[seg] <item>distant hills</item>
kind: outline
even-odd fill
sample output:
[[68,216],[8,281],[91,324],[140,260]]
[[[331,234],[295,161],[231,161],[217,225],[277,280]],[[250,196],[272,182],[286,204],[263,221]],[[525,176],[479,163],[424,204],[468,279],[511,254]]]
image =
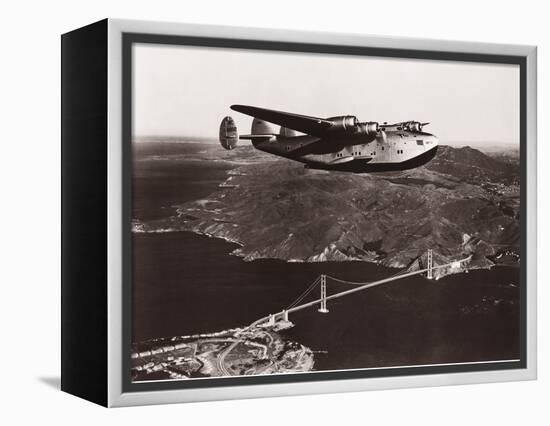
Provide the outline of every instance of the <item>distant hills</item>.
[[427,169],[446,174],[465,180],[474,184],[489,180],[493,182],[502,182],[511,183],[519,178],[519,160],[515,163],[503,161],[496,156],[490,156],[478,150],[468,146],[459,148],[455,148],[443,145],[439,147],[438,154],[431,162],[426,165]]
[[[505,252],[519,253],[519,166],[513,162],[501,161],[470,147],[456,148],[441,146],[435,159],[423,167],[407,171],[378,174],[356,174],[308,170],[298,163],[268,156],[264,162],[252,148],[239,149],[238,157],[245,163],[233,169],[223,186],[205,199],[189,202],[178,207],[178,216],[162,222],[139,226],[140,231],[154,231],[161,228],[188,230],[238,242],[241,246],[233,253],[249,260],[260,258],[275,258],[293,261],[363,260],[380,262],[388,266],[403,267],[410,265],[430,248],[439,256],[455,259],[468,254],[473,254],[473,266],[485,267]],[[201,152],[201,159],[208,160],[213,154],[219,159],[221,149]],[[236,150],[226,160],[231,161],[236,158]],[[246,164],[248,156],[253,160]]]

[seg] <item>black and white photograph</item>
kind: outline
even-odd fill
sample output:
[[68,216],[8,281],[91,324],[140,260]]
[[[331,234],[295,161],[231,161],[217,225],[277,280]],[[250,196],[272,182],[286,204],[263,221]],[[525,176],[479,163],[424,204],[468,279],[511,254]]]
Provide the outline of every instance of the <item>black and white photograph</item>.
[[544,254],[548,245],[548,155],[545,70],[550,69],[550,37],[542,3],[495,4],[464,0],[453,5],[432,0],[340,3],[287,0],[263,4],[247,0],[186,2],[135,0],[43,3],[32,0],[6,4],[2,98],[4,106],[2,242],[4,408],[0,417],[30,424],[145,425],[172,423],[279,426],[360,423],[437,426],[546,424],[550,369],[545,368],[550,339],[543,326],[550,321]]
[[309,374],[343,371],[372,371],[379,375],[402,369],[469,366],[469,371],[522,365],[522,229],[520,131],[520,65],[504,63],[281,51],[155,43],[134,43],[131,48],[131,347],[128,352],[132,383],[258,376]]

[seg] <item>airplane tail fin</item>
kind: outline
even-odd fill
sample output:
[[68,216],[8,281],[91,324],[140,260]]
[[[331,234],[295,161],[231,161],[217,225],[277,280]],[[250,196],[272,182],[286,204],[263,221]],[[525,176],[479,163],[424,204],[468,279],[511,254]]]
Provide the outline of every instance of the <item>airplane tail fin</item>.
[[222,121],[220,125],[219,138],[220,143],[226,150],[231,150],[237,147],[238,139],[249,140],[255,145],[260,142],[267,141],[277,138],[279,135],[279,128],[271,123],[255,118],[252,123],[251,134],[243,135],[239,135],[236,124],[233,118],[227,115]]
[[232,117],[226,116],[222,121],[220,125],[219,134],[219,140],[222,147],[228,150],[234,149],[238,145],[239,136],[236,124]]

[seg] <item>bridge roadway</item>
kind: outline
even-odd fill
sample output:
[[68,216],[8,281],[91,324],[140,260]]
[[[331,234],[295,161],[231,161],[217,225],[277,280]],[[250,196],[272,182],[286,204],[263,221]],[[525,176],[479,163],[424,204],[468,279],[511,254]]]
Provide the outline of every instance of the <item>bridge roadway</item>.
[[[327,275],[327,277],[336,281],[358,286],[354,288],[325,297],[326,301],[335,299],[370,288],[394,281],[413,276],[422,274],[428,271],[428,268],[392,276],[385,279],[364,284],[351,282],[337,279]],[[234,342],[224,351],[220,355],[217,360],[217,365],[220,372],[225,376],[231,376],[230,372],[226,369],[224,361],[226,357],[243,339],[239,339]],[[280,312],[273,314],[274,319],[283,317],[284,313],[289,313],[296,312],[321,303],[323,299],[321,298],[316,300],[302,304]],[[446,264],[433,266],[431,271],[450,266],[454,264],[459,264],[470,259],[471,256],[457,261],[450,262]],[[257,325],[270,319],[271,315],[268,315],[257,320],[242,330],[241,333]]]

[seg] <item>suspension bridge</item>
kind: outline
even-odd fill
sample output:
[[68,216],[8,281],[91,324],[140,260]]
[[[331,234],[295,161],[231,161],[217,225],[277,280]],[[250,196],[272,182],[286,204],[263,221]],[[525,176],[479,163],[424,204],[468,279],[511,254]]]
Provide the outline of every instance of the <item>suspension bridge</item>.
[[[327,305],[327,301],[339,298],[374,287],[417,275],[425,274],[427,279],[434,279],[434,271],[445,268],[458,268],[471,259],[471,256],[462,259],[439,265],[435,265],[433,261],[433,253],[430,248],[427,252],[427,258],[426,267],[409,272],[408,269],[402,270],[387,278],[372,282],[356,282],[339,279],[325,274],[319,275],[311,285],[287,307],[281,311],[267,316],[255,322],[254,324],[260,324],[265,322],[269,325],[274,325],[277,320],[289,321],[289,314],[318,305],[318,312],[325,314],[329,312]],[[335,282],[354,286],[354,288],[327,296],[327,279]],[[312,301],[300,304],[305,298],[315,290],[319,285],[320,289],[320,297]]]
[[[447,268],[459,268],[471,259],[471,256],[439,265],[435,265],[433,259],[433,253],[430,248],[427,252],[426,266],[410,272],[410,267],[400,271],[389,277],[377,281],[365,282],[356,282],[339,279],[326,274],[322,274],[317,277],[306,290],[284,309],[276,313],[270,314],[255,321],[253,323],[241,330],[240,334],[256,326],[274,326],[277,321],[289,321],[289,314],[318,305],[318,312],[325,314],[330,313],[327,304],[328,301],[343,297],[371,288],[413,276],[425,274],[426,278],[430,280],[436,278],[435,272],[440,269]],[[223,375],[231,375],[225,366],[225,357],[242,341],[238,339],[234,342],[224,351],[220,355],[217,362],[218,368]],[[327,279],[338,283],[354,286],[350,289],[327,296]],[[312,301],[302,303],[318,286],[320,289],[320,297]]]

